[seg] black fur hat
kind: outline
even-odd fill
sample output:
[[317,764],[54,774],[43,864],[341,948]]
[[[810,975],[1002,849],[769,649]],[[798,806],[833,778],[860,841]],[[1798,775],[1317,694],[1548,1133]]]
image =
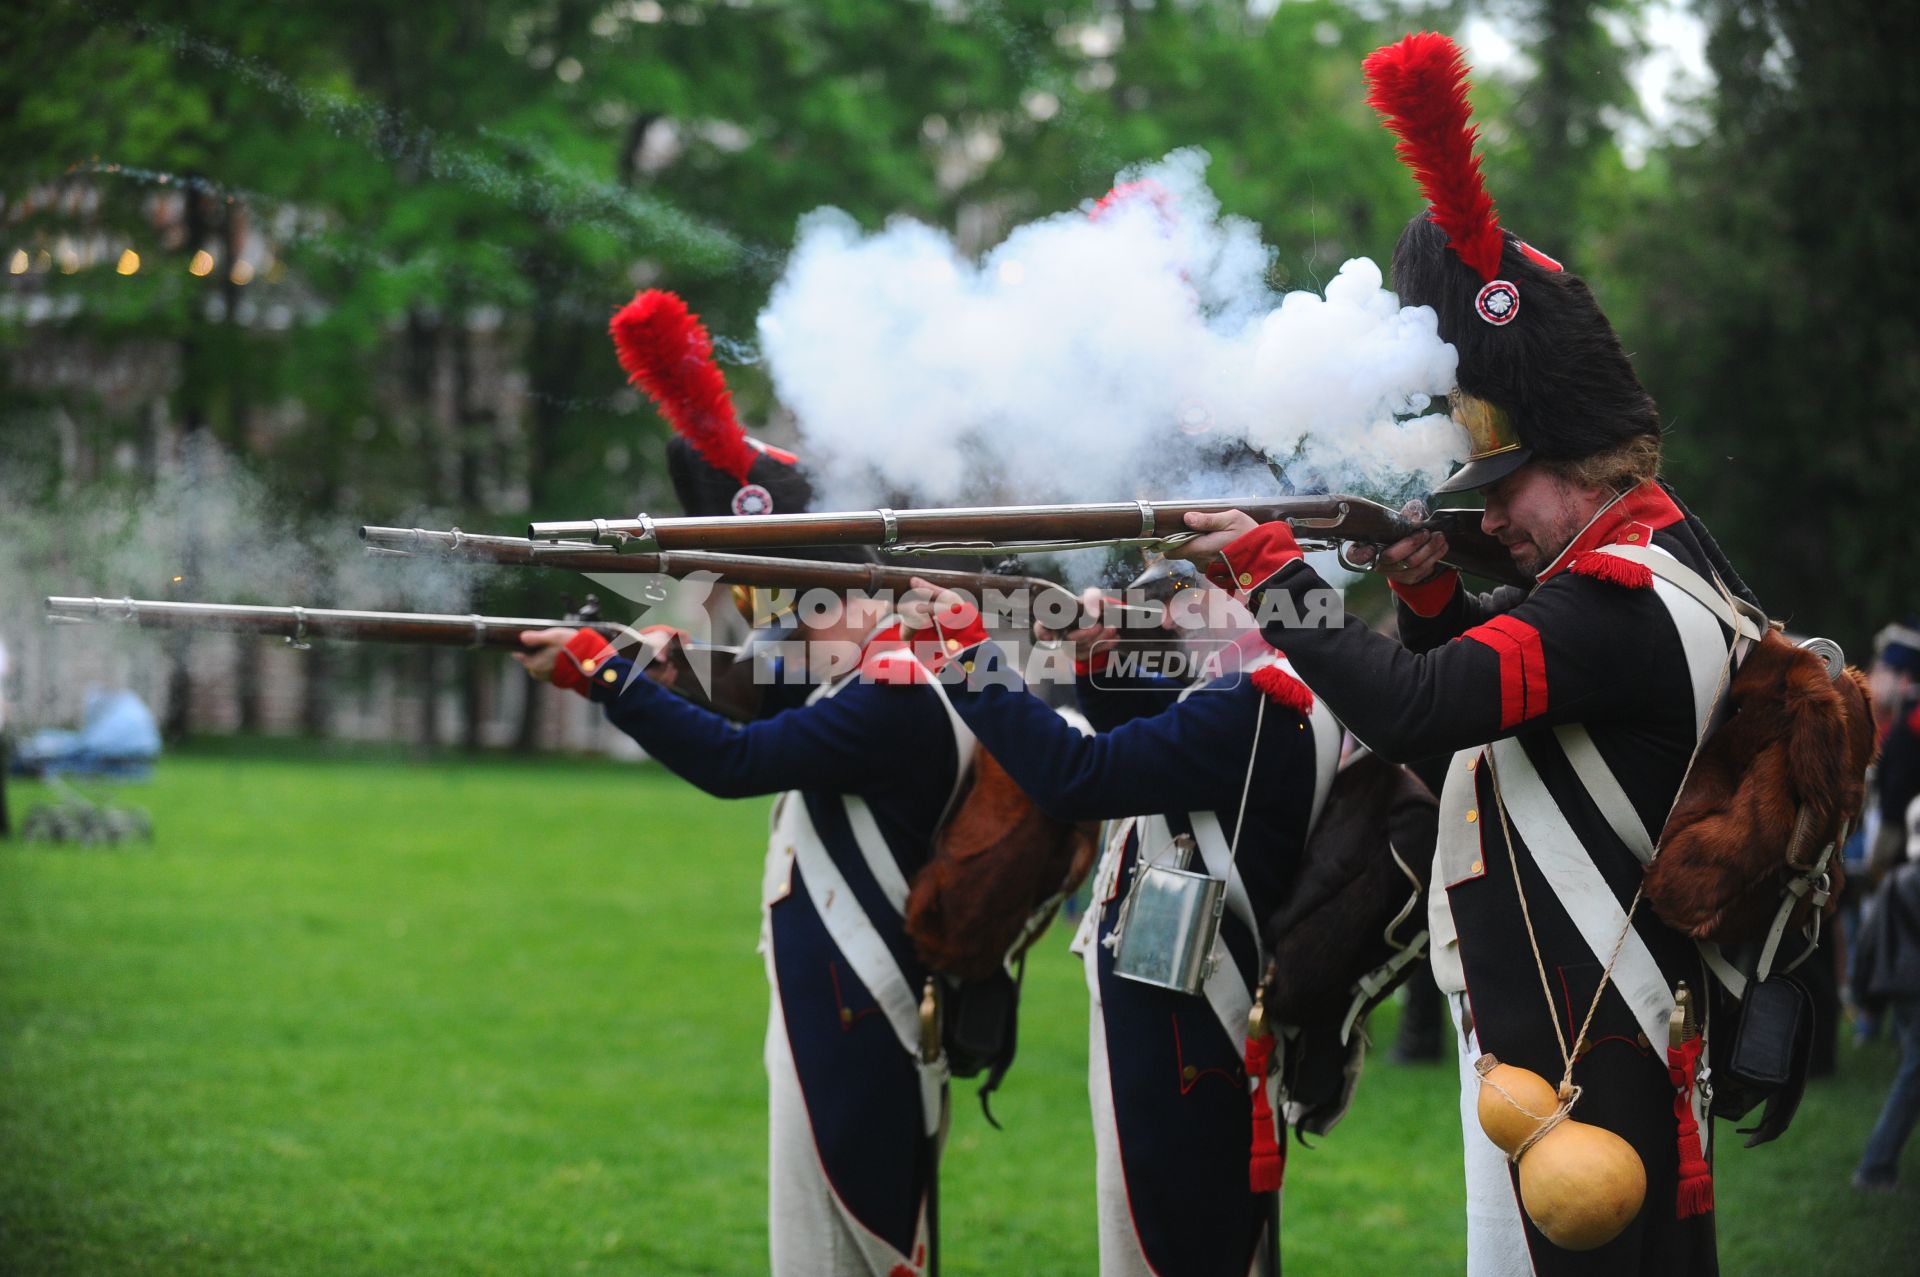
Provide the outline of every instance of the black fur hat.
[[1476,458],[1440,490],[1455,491],[1487,484],[1530,460],[1575,460],[1612,449],[1642,435],[1660,437],[1661,425],[1656,405],[1637,377],[1619,339],[1583,279],[1567,270],[1540,265],[1538,252],[1505,233],[1498,277],[1514,287],[1522,311],[1513,322],[1496,326],[1481,319],[1475,300],[1486,285],[1447,245],[1447,234],[1423,212],[1404,228],[1392,258],[1392,281],[1403,305],[1430,305],[1438,315],[1439,336],[1454,346],[1459,356],[1457,379],[1461,392],[1504,411],[1519,448],[1483,456],[1482,439],[1474,439]]
[[1431,306],[1437,314],[1439,335],[1455,347],[1459,358],[1454,413],[1472,440],[1469,462],[1436,491],[1458,491],[1492,483],[1532,459],[1572,461],[1612,449],[1637,437],[1661,435],[1657,409],[1635,374],[1620,341],[1583,280],[1502,228],[1482,179],[1468,103],[1465,58],[1450,38],[1421,32],[1376,51],[1365,61],[1371,101],[1400,139],[1397,151],[1413,171],[1430,206],[1406,225],[1392,260],[1392,281],[1402,304]]

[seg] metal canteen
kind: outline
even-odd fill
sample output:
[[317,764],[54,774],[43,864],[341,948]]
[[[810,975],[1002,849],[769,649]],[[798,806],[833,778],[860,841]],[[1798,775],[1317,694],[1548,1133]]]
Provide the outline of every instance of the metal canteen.
[[1189,867],[1197,847],[1191,835],[1181,834],[1174,841],[1172,861],[1137,865],[1124,910],[1114,957],[1114,974],[1129,980],[1194,995],[1200,994],[1213,966],[1213,953],[1226,883]]

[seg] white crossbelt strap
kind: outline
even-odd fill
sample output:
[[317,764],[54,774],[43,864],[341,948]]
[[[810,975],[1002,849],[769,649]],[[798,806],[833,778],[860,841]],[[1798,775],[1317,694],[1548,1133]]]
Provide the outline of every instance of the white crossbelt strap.
[[1646,566],[1657,576],[1680,589],[1742,638],[1752,642],[1762,637],[1768,627],[1767,619],[1743,601],[1731,599],[1698,573],[1689,568],[1670,553],[1656,546],[1610,545],[1598,551]]
[[[938,1127],[947,1072],[944,1057],[930,1065],[920,1059],[920,1003],[889,947],[859,903],[814,826],[802,795],[792,794],[783,799],[779,832],[792,848],[812,904],[838,949],[878,1003],[904,1049],[919,1064],[925,1129],[930,1136]],[[846,794],[841,799],[856,846],[891,907],[903,914],[909,890],[896,858],[864,799]],[[957,796],[971,760],[974,742],[936,680],[930,684],[946,710],[955,739],[958,761],[949,796],[949,806]],[[857,674],[816,689],[807,703],[831,697],[848,685]]]
[[[1242,879],[1233,863],[1233,852],[1216,811],[1189,813],[1189,822],[1208,874],[1227,883],[1227,909],[1250,931],[1259,949],[1261,929]],[[1216,934],[1211,972],[1202,988],[1230,1041],[1238,1041],[1245,1029],[1252,1002],[1239,971],[1226,946],[1224,936]],[[1309,831],[1324,806],[1339,760],[1343,729],[1317,695],[1308,719],[1315,746],[1315,769]],[[1267,665],[1277,665],[1297,679],[1297,671],[1279,654],[1267,654],[1243,667],[1244,677]],[[1172,836],[1158,818],[1149,818],[1142,826],[1143,834]],[[1183,690],[1180,700],[1198,690],[1197,686]],[[1261,953],[1256,965],[1265,963]]]
[[942,1093],[947,1074],[944,1057],[930,1064],[920,1060],[920,1024],[918,1000],[881,935],[862,909],[814,828],[803,803],[793,803],[787,830],[810,900],[839,951],[876,1000],[901,1045],[919,1067],[924,1133],[931,1136],[939,1127]]
[[1620,943],[1611,978],[1651,1043],[1665,1043],[1674,1002],[1667,981],[1643,939],[1629,926],[1625,910],[1568,824],[1523,748],[1515,738],[1505,738],[1490,747],[1508,815],[1554,893],[1597,960],[1604,965]]
[[[1327,707],[1327,702],[1315,695],[1312,709],[1308,713],[1308,730],[1313,733],[1313,804],[1308,809],[1308,834],[1319,824],[1319,815],[1327,806],[1327,796],[1332,790],[1332,777],[1340,768],[1340,745],[1346,741],[1346,729]],[[1300,673],[1286,657],[1277,654],[1248,665],[1245,670],[1250,674],[1265,664],[1276,664],[1295,678],[1300,678]]]
[[883,1009],[903,1048],[917,1056],[919,1049],[918,1001],[881,935],[868,918],[806,812],[804,802],[792,802],[785,808],[782,832],[792,846],[811,901],[833,941]]
[[1227,908],[1242,924],[1257,935],[1259,930],[1248,893],[1240,875],[1231,862],[1231,850],[1217,813],[1209,811],[1189,814],[1189,820],[1208,876],[1227,881]]
[[[1656,590],[1681,636],[1696,704],[1697,746],[1716,726],[1728,654],[1723,636],[1715,625],[1709,643],[1708,625],[1722,623],[1734,632],[1736,644],[1743,646],[1762,637],[1764,620],[1743,604],[1733,607],[1728,597],[1669,553],[1656,547],[1618,546],[1605,547],[1602,552],[1645,565],[1657,576]],[[1638,813],[1583,725],[1571,724],[1555,728],[1555,734],[1582,785],[1614,833],[1644,866],[1651,862],[1656,848]],[[1716,943],[1703,940],[1696,944],[1706,965],[1736,998],[1743,997],[1747,980],[1724,956]],[[1683,598],[1699,606],[1682,606]]]
[[1585,727],[1577,723],[1555,727],[1554,732],[1578,778],[1614,833],[1644,867],[1653,859],[1654,844],[1631,801],[1602,757]]
[[891,907],[897,912],[904,913],[909,893],[909,886],[899,867],[898,861],[889,848],[868,804],[859,796],[847,795],[843,800],[850,829],[870,870]]
[[[1606,764],[1583,725],[1573,724],[1556,728],[1555,732],[1580,781],[1611,828],[1643,866],[1650,863],[1654,854],[1654,845],[1636,810],[1612,771]],[[1698,940],[1697,946],[1703,961],[1735,998],[1743,997],[1747,980],[1725,957],[1716,943]]]

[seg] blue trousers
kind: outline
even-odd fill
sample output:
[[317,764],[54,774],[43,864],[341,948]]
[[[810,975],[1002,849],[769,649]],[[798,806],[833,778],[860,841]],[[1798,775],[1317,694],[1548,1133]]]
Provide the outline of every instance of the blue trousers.
[[1903,998],[1892,1002],[1893,1019],[1899,1026],[1900,1064],[1878,1119],[1870,1135],[1856,1174],[1860,1179],[1876,1183],[1893,1183],[1898,1177],[1898,1166],[1901,1150],[1920,1119],[1920,998]]

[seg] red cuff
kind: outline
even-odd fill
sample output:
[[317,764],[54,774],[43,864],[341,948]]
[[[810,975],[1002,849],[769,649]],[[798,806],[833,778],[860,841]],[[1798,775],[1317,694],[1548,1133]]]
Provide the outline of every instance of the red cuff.
[[563,649],[554,668],[552,681],[556,687],[587,695],[590,679],[616,651],[615,646],[592,628],[581,628],[574,633]]
[[1458,585],[1459,573],[1452,569],[1446,569],[1418,584],[1405,585],[1390,580],[1389,585],[1394,594],[1418,616],[1429,618],[1436,616],[1450,603]]
[[930,671],[937,674],[957,655],[986,641],[990,638],[979,610],[969,603],[935,610],[932,631],[915,631],[909,638],[911,648]]
[[1207,577],[1217,586],[1230,591],[1244,601],[1251,590],[1263,584],[1290,563],[1302,558],[1303,554],[1288,524],[1282,520],[1259,525],[1227,545],[1206,571]]
[[1076,657],[1072,666],[1075,677],[1090,677],[1097,671],[1103,674],[1107,672],[1111,666],[1115,648],[1111,646],[1104,646],[1086,658]]

